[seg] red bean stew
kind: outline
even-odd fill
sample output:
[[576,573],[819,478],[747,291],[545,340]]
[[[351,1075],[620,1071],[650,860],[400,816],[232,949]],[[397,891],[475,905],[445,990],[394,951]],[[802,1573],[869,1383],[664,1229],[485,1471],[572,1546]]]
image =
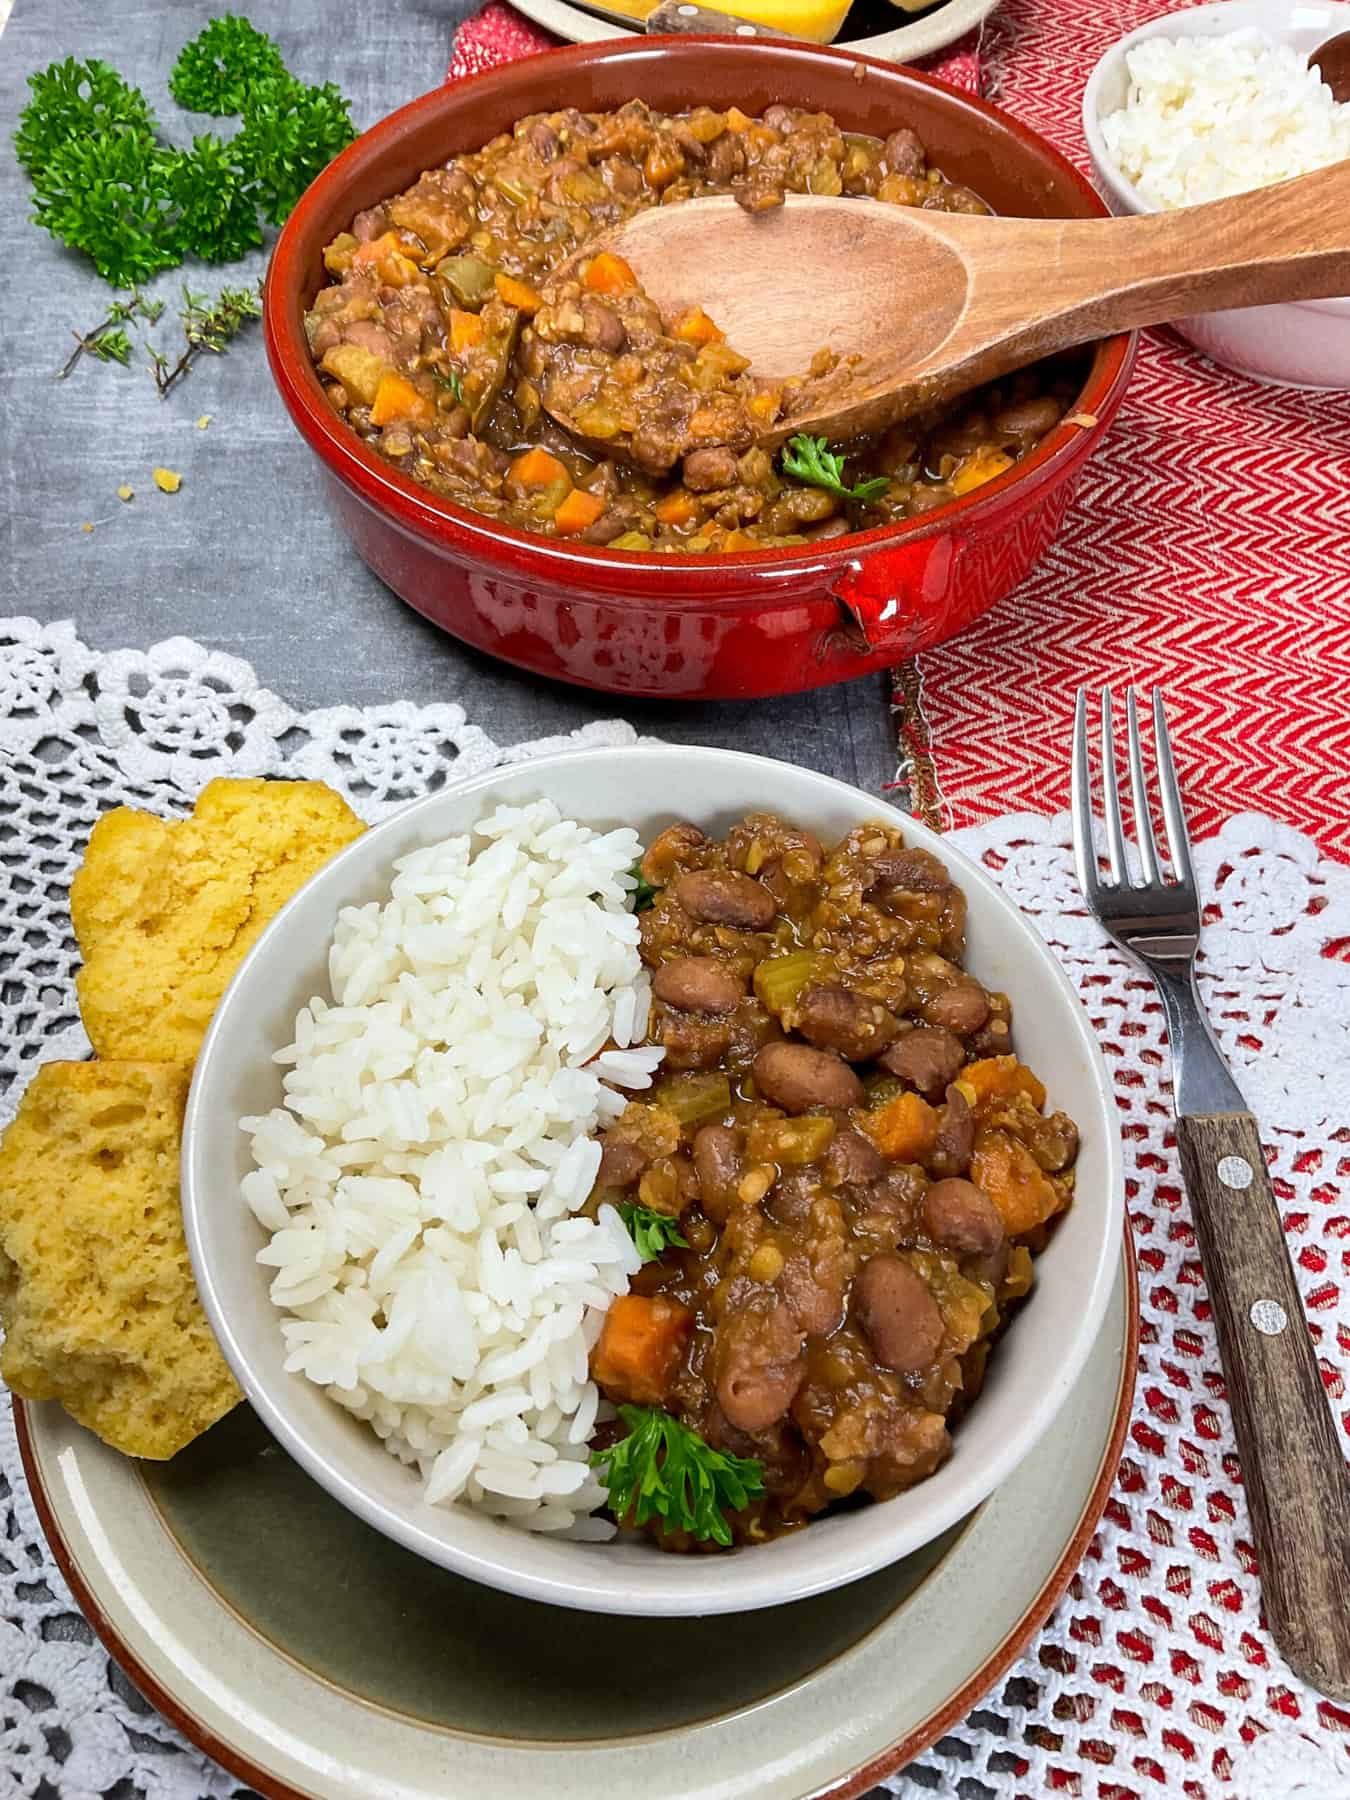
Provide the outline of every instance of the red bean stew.
[[[733,1541],[755,1542],[795,1528],[850,1495],[887,1499],[930,1475],[951,1451],[950,1427],[977,1396],[994,1339],[1033,1281],[1033,1256],[1072,1197],[1079,1135],[1071,1118],[1045,1109],[1045,1088],[1013,1051],[1009,1000],[962,969],[966,901],[941,861],[882,823],[860,826],[827,852],[810,832],[758,813],[715,841],[687,823],[667,829],[646,852],[641,874],[658,891],[641,918],[641,953],[654,978],[650,1039],[667,1050],[659,1083],[607,1130],[593,1202],[629,1203],[678,1223],[679,1244],[661,1249],[608,1312],[591,1371],[610,1401],[664,1409],[716,1449],[763,1465],[763,1494],[729,1518]],[[669,1550],[701,1547],[687,1532],[652,1531]],[[618,1424],[601,1428],[601,1445],[623,1436]]]
[[[633,100],[614,113],[532,115],[479,151],[427,172],[405,193],[359,214],[324,252],[333,284],[322,289],[305,321],[308,341],[332,405],[368,445],[429,491],[523,530],[622,549],[709,553],[813,542],[924,513],[974,489],[1023,458],[1062,418],[1079,386],[1072,363],[1042,365],[874,437],[839,446],[844,479],[831,485],[796,477],[754,439],[777,417],[790,415],[795,391],[829,374],[837,359],[824,350],[796,384],[758,380],[700,307],[664,321],[621,258],[603,251],[578,266],[575,279],[550,283],[550,271],[599,232],[640,209],[728,191],[751,211],[782,203],[785,192],[837,195],[950,211],[987,212],[984,202],[930,165],[915,132],[901,126],[884,140],[842,131],[830,117],[773,105],[759,119],[706,107],[664,116]],[[550,407],[569,419],[574,434],[555,423]]]

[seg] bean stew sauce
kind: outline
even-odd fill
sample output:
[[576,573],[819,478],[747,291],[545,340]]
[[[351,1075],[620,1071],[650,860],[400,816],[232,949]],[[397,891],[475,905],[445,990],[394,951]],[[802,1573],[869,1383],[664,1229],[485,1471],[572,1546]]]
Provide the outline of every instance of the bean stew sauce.
[[[635,100],[610,114],[565,111],[526,118],[482,149],[426,172],[408,192],[361,212],[324,252],[332,284],[320,290],[304,324],[331,405],[372,449],[431,492],[522,530],[618,549],[699,554],[803,544],[919,515],[971,491],[1022,459],[1062,418],[1079,386],[1072,365],[1044,364],[874,437],[838,446],[844,478],[828,486],[795,477],[754,439],[837,367],[827,347],[796,382],[758,379],[700,307],[664,320],[621,258],[602,251],[555,281],[551,272],[598,233],[643,208],[728,192],[752,212],[783,203],[785,193],[844,194],[877,203],[985,213],[983,200],[930,165],[917,135],[902,126],[883,139],[841,131],[830,117],[772,105],[761,118],[703,107],[666,116]],[[548,408],[566,416],[574,431],[562,430]]]
[[[678,1238],[638,1271],[631,1294],[611,1306],[591,1369],[609,1401],[663,1408],[718,1450],[762,1464],[764,1493],[729,1519],[733,1541],[749,1544],[795,1528],[849,1497],[885,1500],[927,1477],[951,1452],[950,1427],[978,1395],[991,1345],[1034,1279],[1032,1258],[1072,1196],[1078,1132],[1014,1051],[1009,1001],[962,968],[966,901],[942,862],[882,823],[860,826],[827,851],[809,831],[761,813],[714,840],[689,823],[670,827],[647,850],[641,871],[656,897],[640,917],[641,953],[654,981],[649,1038],[667,1051],[656,1087],[608,1128],[592,1204],[635,1204],[678,1221]],[[669,1550],[700,1548],[689,1536],[650,1529]]]

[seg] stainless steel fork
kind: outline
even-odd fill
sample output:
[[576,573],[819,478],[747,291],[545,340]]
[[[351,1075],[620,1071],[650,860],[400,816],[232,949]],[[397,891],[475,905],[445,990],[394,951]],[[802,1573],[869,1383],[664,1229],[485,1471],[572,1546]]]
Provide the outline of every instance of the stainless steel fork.
[[1072,814],[1078,878],[1088,906],[1112,939],[1151,973],[1164,1004],[1172,1050],[1178,1148],[1213,1312],[1243,1473],[1269,1628],[1289,1664],[1314,1687],[1332,1698],[1350,1699],[1350,1480],[1317,1367],[1255,1121],[1248,1111],[1208,1024],[1194,978],[1201,908],[1161,694],[1154,690],[1152,708],[1159,797],[1171,872],[1164,874],[1153,831],[1135,693],[1126,696],[1129,781],[1142,882],[1133,879],[1127,860],[1110,692],[1101,695],[1101,788],[1107,874],[1101,872],[1094,835],[1086,691],[1078,691],[1072,761]]

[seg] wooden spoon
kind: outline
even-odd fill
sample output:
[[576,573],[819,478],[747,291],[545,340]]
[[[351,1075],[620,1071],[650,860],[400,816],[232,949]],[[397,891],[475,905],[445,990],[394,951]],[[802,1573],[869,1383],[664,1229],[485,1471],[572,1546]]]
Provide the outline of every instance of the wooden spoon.
[[1323,81],[1331,90],[1335,103],[1340,104],[1350,101],[1350,30],[1336,35],[1319,46],[1308,58],[1309,67],[1318,71]]
[[789,195],[784,206],[753,215],[724,195],[639,212],[585,247],[586,258],[606,247],[625,257],[664,318],[701,304],[757,374],[776,379],[804,375],[814,354],[825,346],[851,361],[793,417],[781,418],[760,437],[770,447],[803,430],[839,440],[882,429],[905,416],[1055,352],[1115,333],[1207,311],[1350,294],[1350,160],[1280,184],[1194,208],[1137,216],[1068,221],[957,214],[842,198]]

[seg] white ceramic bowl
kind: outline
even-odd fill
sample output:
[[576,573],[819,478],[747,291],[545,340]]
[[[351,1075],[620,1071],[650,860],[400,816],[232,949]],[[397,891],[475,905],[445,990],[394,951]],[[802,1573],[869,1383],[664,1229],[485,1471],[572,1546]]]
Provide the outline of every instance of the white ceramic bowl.
[[[199,1057],[188,1106],[183,1149],[183,1204],[188,1243],[206,1310],[235,1375],[270,1430],[319,1483],[368,1523],[435,1562],[514,1593],[588,1610],[665,1615],[745,1611],[836,1587],[912,1553],[977,1507],[1039,1441],[1079,1374],[1102,1319],[1119,1261],[1123,1186],[1118,1119],[1109,1081],[1090,1025],[1065,975],[1036,932],[982,870],[918,824],[837,781],[781,763],[733,752],[656,746],[568,753],[493,772],[420,801],[371,830],[324,867],[265,930],[221,1001]],[[753,808],[777,811],[831,839],[870,817],[886,816],[945,859],[968,896],[970,965],[987,985],[1010,993],[1017,1047],[1082,1131],[1076,1199],[1039,1260],[1035,1291],[993,1354],[984,1392],[955,1433],[955,1452],[938,1474],[892,1501],[828,1517],[770,1544],[719,1555],[672,1557],[641,1541],[597,1545],[555,1541],[464,1510],[426,1505],[415,1476],[385,1452],[371,1432],[301,1376],[284,1373],[280,1318],[268,1296],[268,1274],[255,1260],[264,1235],[237,1192],[250,1162],[239,1120],[281,1100],[280,1072],[270,1054],[291,1039],[294,1015],[313,993],[325,991],[327,950],[338,909],[385,896],[394,861],[415,848],[464,831],[499,802],[550,797],[569,815],[600,827],[631,823],[648,839],[677,817],[717,830]]]
[[[1108,151],[1101,127],[1102,118],[1124,106],[1129,85],[1125,58],[1132,47],[1148,37],[1212,37],[1251,27],[1292,46],[1304,57],[1336,33],[1350,29],[1350,5],[1330,0],[1221,0],[1154,19],[1120,39],[1097,63],[1083,95],[1083,125],[1100,193],[1116,215],[1157,211],[1125,176]],[[1178,331],[1211,358],[1260,382],[1315,389],[1350,389],[1350,297],[1197,315],[1175,323]]]

